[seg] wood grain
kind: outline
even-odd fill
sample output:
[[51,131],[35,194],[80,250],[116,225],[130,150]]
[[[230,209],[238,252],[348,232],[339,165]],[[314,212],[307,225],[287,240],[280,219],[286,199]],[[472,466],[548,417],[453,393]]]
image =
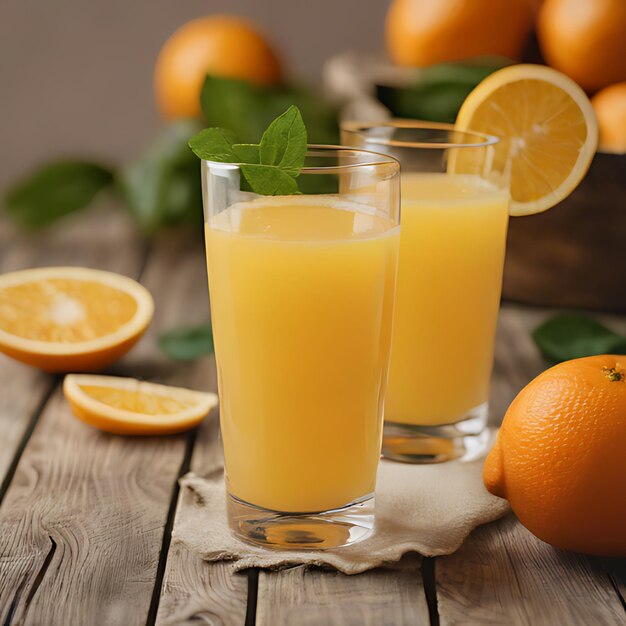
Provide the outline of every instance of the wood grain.
[[301,626],[379,626],[424,625],[429,624],[428,611],[418,562],[415,558],[413,566],[408,565],[395,570],[378,569],[349,577],[341,573],[306,568],[302,566],[279,572],[260,572],[257,606],[257,626],[290,626],[294,624]]
[[612,559],[603,559],[599,560],[599,567],[606,570],[610,578],[612,584],[620,600],[625,612],[626,612],[626,558],[614,558]]
[[514,517],[510,515],[496,523],[477,529],[454,555],[437,558],[435,566],[439,613],[442,626],[460,624],[464,626],[494,624],[549,626],[560,624],[571,626],[614,626],[624,623],[626,616],[618,596],[610,583],[606,570],[596,561],[577,554],[557,550],[537,539],[522,527]]
[[[245,574],[233,574],[230,564],[222,562],[207,563],[180,544],[171,544],[169,551],[156,623],[162,625],[195,623],[199,622],[226,625],[241,625],[245,620],[247,596],[247,578]],[[145,282],[148,287],[158,282],[167,285],[177,283],[177,295],[174,299],[162,288],[157,291],[157,308],[173,308],[172,316],[180,325],[210,322],[204,249],[201,238],[192,242],[182,236],[169,236],[159,240],[155,247],[157,253],[146,271]],[[199,475],[207,475],[222,468],[223,462],[218,438],[219,426],[219,413],[215,410],[199,428],[189,469]],[[216,377],[213,357],[200,360],[187,366],[177,365],[171,379],[181,384],[203,390],[216,390]],[[181,510],[181,500],[178,504],[177,513]]]
[[[87,263],[91,266],[134,275],[139,271],[143,253],[143,249],[129,223],[128,217],[106,203],[95,208],[89,219],[85,220],[83,216],[74,216],[63,221],[45,232],[27,233],[20,232],[7,218],[0,219],[0,272],[4,273],[26,268],[48,265],[78,265]],[[21,364],[0,354],[0,466],[0,481],[4,486],[0,490],[0,500],[6,485],[14,458],[37,417],[42,404],[55,384],[55,379],[39,371]],[[119,247],[120,251],[112,256],[110,251]]]
[[[439,615],[442,625],[481,625],[485,624],[542,625],[564,624],[581,626],[624,623],[625,616],[618,595],[610,581],[607,569],[593,559],[556,550],[535,538],[511,515],[500,521],[477,529],[454,555],[437,558],[435,568]],[[509,305],[502,308],[499,322],[491,402],[493,423],[498,423],[510,402],[519,390],[546,367],[530,337],[530,331],[551,312]]]
[[[546,312],[536,312],[517,305],[507,305],[502,307],[499,316],[495,349],[495,356],[491,387],[490,408],[490,423],[495,426],[500,424],[508,406],[520,390],[533,378],[548,366],[542,360],[539,353],[530,336],[531,329],[547,316]],[[532,315],[532,320],[527,319]]]
[[575,191],[551,210],[534,215],[511,219],[509,225],[503,292],[505,298],[531,304],[621,312],[626,312],[626,275],[617,269],[623,267],[623,251],[626,238],[626,222],[624,215],[626,192],[623,175],[626,170],[626,155],[599,153],[594,156],[589,172]]
[[[0,618],[3,624],[129,624],[145,624],[153,591],[166,518],[185,451],[185,437],[147,438],[127,438],[111,436],[76,421],[58,389],[45,408],[20,460],[0,511]],[[118,220],[112,210],[97,218],[76,222],[76,226],[48,233],[38,243],[28,237],[27,252],[16,251],[8,257],[13,266],[61,263],[102,267],[137,276],[143,260],[143,249],[126,219]],[[175,322],[162,316],[155,322],[164,326]],[[165,286],[176,297],[176,283]]]
[[8,486],[7,482],[11,476],[14,460],[19,451],[24,439],[38,416],[40,407],[47,395],[55,384],[55,380],[44,374],[13,361],[4,355],[0,355],[0,428],[0,496],[0,501]]
[[46,408],[25,450],[0,511],[0,525],[3,529],[0,539],[0,611],[3,620],[15,605],[12,623],[39,624],[145,624],[152,592],[164,525],[171,495],[184,451],[184,441],[177,438],[136,439],[110,436],[75,420],[59,389]]
[[[248,580],[245,573],[233,573],[231,565],[226,562],[207,563],[180,544],[173,543],[170,548],[156,623],[159,626],[169,626],[186,624],[207,623],[226,626],[240,626],[244,624],[247,606]],[[220,445],[218,440],[219,424],[219,414],[215,410],[199,429],[190,469],[199,475],[208,475],[216,471],[220,471],[223,465]],[[178,503],[177,514],[182,512],[182,498]]]
[[[158,579],[159,555],[176,480],[189,453],[189,437],[127,438],[108,436],[73,419],[58,388],[48,403],[43,403],[53,379],[0,356],[0,478],[7,469],[33,414],[44,404],[40,418],[18,464],[0,510],[0,624],[118,625],[146,624]],[[624,594],[624,562],[593,559],[557,551],[533,538],[512,516],[495,524],[478,529],[455,555],[436,559],[435,569],[441,624],[617,624],[625,621],[619,591]],[[259,575],[256,623],[260,626],[288,624],[427,624],[429,618],[418,559],[410,559],[397,570],[377,570],[350,577],[334,572],[301,568]],[[204,256],[200,239],[191,242],[184,234],[169,232],[153,242],[142,280],[154,294],[157,306],[154,325],[136,348],[114,368],[114,372],[200,389],[215,389],[215,372],[212,358],[184,364],[170,362],[154,346],[159,331],[188,323],[208,322]],[[41,235],[16,236],[0,227],[0,270],[5,271],[36,265],[75,264],[106,268],[132,275],[138,274],[145,252],[124,215],[101,206],[88,220],[73,218]],[[247,576],[233,573],[228,563],[205,563],[177,544],[170,545],[156,620],[159,625],[202,623],[232,625],[245,623],[248,585]],[[497,424],[514,394],[545,367],[529,337],[529,329],[550,313],[506,305],[500,318],[491,404],[493,422]],[[208,474],[221,468],[217,412],[199,428],[189,467],[198,474]]]

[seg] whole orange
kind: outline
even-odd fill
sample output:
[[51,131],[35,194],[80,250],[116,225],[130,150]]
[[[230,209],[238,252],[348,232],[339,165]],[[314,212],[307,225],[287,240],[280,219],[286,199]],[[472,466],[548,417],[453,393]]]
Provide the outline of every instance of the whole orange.
[[601,150],[618,153],[626,153],[626,81],[605,88],[596,94],[591,100],[598,122],[600,134],[599,146]]
[[386,22],[386,44],[390,57],[396,64],[404,66],[424,66],[440,62],[460,60],[480,55],[499,55],[515,59],[520,58],[532,27],[535,3],[528,0],[431,0],[394,0],[388,12]]
[[520,392],[508,409],[495,445],[487,457],[483,471],[483,482],[491,493],[507,499],[522,524],[540,539],[557,547],[595,555],[626,556],[626,370],[626,356],[603,355],[571,360],[557,365],[540,374]]
[[163,117],[169,119],[198,116],[200,112],[199,95],[206,73],[225,77],[241,79],[260,85],[280,83],[282,71],[278,57],[254,24],[239,17],[226,15],[215,15],[192,20],[179,28],[164,44],[157,59],[154,75],[155,94],[158,107]]
[[538,41],[544,58],[549,65],[568,75],[588,91],[594,91],[611,84],[626,80],[626,0],[545,0],[538,15],[537,26]]

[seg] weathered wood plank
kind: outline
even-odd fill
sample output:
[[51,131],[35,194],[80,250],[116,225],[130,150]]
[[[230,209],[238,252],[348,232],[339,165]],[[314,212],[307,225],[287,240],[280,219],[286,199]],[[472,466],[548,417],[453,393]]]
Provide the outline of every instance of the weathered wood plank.
[[[151,602],[165,525],[174,487],[185,455],[185,436],[157,438],[126,438],[106,435],[74,419],[59,389],[45,408],[20,460],[0,511],[0,618],[3,624],[145,624]],[[85,221],[75,241],[65,241],[65,247],[75,253],[58,261],[45,254],[41,263],[59,262],[104,267],[137,276],[142,260],[143,252],[127,222],[116,230],[111,226],[113,217],[109,215],[99,226],[93,219]],[[154,326],[164,328],[175,324],[176,309],[163,307],[157,310]],[[182,295],[175,282],[154,285],[174,301]],[[156,375],[154,368],[141,367],[142,361],[135,356],[132,374],[144,377]],[[137,347],[136,355],[151,354],[150,337]]]
[[175,438],[132,439],[107,435],[75,420],[59,389],[44,412],[23,454],[0,511],[0,613],[3,620],[15,604],[13,620],[6,623],[82,625],[89,624],[144,624],[148,612],[167,510],[183,453],[183,441],[174,452]]
[[[234,574],[231,565],[225,562],[207,563],[180,544],[173,544],[170,548],[156,623],[159,626],[170,626],[203,622],[225,626],[242,626],[245,620],[247,600],[248,582],[246,575],[242,573]],[[190,469],[199,475],[208,475],[214,471],[219,471],[223,465],[220,446],[218,441],[219,421],[218,411],[214,411],[199,429]],[[181,512],[182,498],[178,505],[177,513]]]
[[[435,562],[438,608],[442,625],[464,624],[530,624],[537,625],[566,624],[578,625],[623,623],[624,612],[606,571],[595,560],[554,549],[540,541],[523,528],[514,515],[476,530],[454,555],[437,558]],[[495,424],[501,419],[510,401],[523,386],[546,367],[530,338],[529,331],[551,312],[509,305],[502,308],[498,335],[492,395],[492,419]]]
[[546,368],[546,364],[542,360],[539,353],[530,336],[530,330],[548,315],[544,311],[532,311],[526,308],[515,305],[503,305],[500,312],[496,340],[494,366],[492,378],[490,404],[490,423],[495,426],[499,425],[509,405],[519,391],[533,378]]
[[435,568],[440,619],[442,626],[499,624],[549,626],[554,624],[612,626],[625,623],[625,612],[605,570],[594,560],[573,553],[557,550],[537,539],[522,527],[511,514],[496,523],[477,529],[454,555],[437,558]]
[[[207,563],[178,543],[170,546],[156,623],[162,625],[196,623],[200,621],[213,624],[240,625],[245,621],[247,594],[247,577],[243,574],[233,574],[231,566],[226,563]],[[161,298],[170,300],[160,305],[177,308],[174,317],[178,324],[210,323],[204,250],[200,238],[194,242],[171,236],[158,242],[159,252],[154,261],[147,269],[145,279],[146,286],[158,281],[167,285],[178,281],[179,295],[175,300],[171,298],[161,289]],[[216,410],[199,428],[189,469],[200,475],[207,475],[221,468],[223,464],[218,438],[219,417]],[[207,358],[190,365],[177,365],[169,380],[197,389],[217,389],[214,358]],[[177,512],[182,507],[179,501]]]
[[0,427],[0,502],[6,489],[14,459],[20,448],[31,426],[31,422],[37,418],[39,408],[54,384],[54,380],[42,373],[17,363],[7,357],[0,355]]
[[[0,220],[0,272],[4,273],[26,268],[47,265],[73,265],[87,263],[91,266],[134,275],[138,272],[143,251],[131,226],[127,216],[105,204],[95,209],[88,219],[78,215],[67,219],[44,232],[32,233],[21,233],[6,217]],[[16,362],[0,354],[0,465],[0,497],[6,488],[7,473],[35,418],[42,403],[54,384],[54,378]],[[110,254],[112,249],[119,250],[115,255]]]
[[418,557],[411,559],[414,563],[392,570],[378,569],[349,577],[341,573],[298,567],[279,572],[260,572],[257,606],[257,626],[288,626],[294,624],[305,626],[381,626],[424,625],[429,624],[428,610],[424,593]]

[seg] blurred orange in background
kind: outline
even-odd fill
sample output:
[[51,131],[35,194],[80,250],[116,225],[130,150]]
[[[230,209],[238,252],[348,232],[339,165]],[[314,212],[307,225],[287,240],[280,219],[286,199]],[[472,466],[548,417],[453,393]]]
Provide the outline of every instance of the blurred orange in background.
[[446,61],[455,61],[483,55],[496,55],[520,60],[533,25],[534,17],[539,0],[426,0],[394,0],[388,12],[386,24],[386,43],[390,57],[396,64],[404,66],[423,66]]
[[598,122],[600,134],[600,149],[607,152],[626,153],[626,82],[622,82],[603,89],[592,98],[592,103]]
[[537,33],[542,54],[548,64],[568,75],[581,85],[584,89],[591,92],[617,82],[626,81],[626,0],[545,0],[539,12],[537,24]]
[[200,116],[199,94],[207,73],[223,77],[241,79],[259,85],[270,85],[279,83],[282,78],[281,64],[276,54],[253,22],[237,16],[215,15],[192,20],[180,27],[164,44],[157,59],[154,76],[155,92],[159,111],[166,120]]

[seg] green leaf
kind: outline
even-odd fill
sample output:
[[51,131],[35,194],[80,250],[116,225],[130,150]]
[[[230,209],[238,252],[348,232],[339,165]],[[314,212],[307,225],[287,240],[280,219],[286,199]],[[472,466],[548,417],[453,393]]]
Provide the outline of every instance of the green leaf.
[[171,330],[161,334],[157,340],[160,349],[171,359],[183,361],[193,360],[213,353],[214,349],[212,330],[209,325],[198,325],[200,326],[183,327]]
[[45,226],[63,216],[87,207],[99,191],[111,184],[114,174],[107,168],[95,163],[78,161],[60,161],[43,166],[26,179],[8,190],[5,199],[6,211],[11,214],[16,221],[29,228],[37,228]]
[[234,132],[241,142],[248,143],[256,143],[272,120],[285,111],[289,106],[294,105],[300,109],[306,127],[309,143],[337,144],[339,139],[338,118],[338,108],[322,96],[319,90],[312,90],[296,85],[266,86],[257,86],[245,81],[208,75],[205,80],[201,93],[201,104],[205,117],[207,126],[227,128]]
[[233,132],[243,142],[253,142],[258,141],[263,131],[275,116],[270,109],[264,90],[245,81],[233,79],[215,77],[208,75],[205,80],[201,92],[201,105],[208,126],[227,128]]
[[237,162],[255,164],[260,163],[259,144],[234,144],[232,147]]
[[424,68],[420,70],[416,81],[412,84],[401,87],[381,85],[377,86],[377,95],[381,102],[390,109],[394,116],[444,122],[454,122],[461,104],[477,84],[490,74],[511,62],[507,59],[497,57],[476,58],[472,61],[460,63],[443,63]]
[[197,121],[189,120],[182,120],[169,125],[138,161],[124,167],[118,175],[117,182],[127,205],[145,232],[151,233],[165,224],[185,222],[200,225],[202,218],[202,206],[200,169],[197,159],[188,145],[190,137],[201,129]]
[[288,173],[275,166],[262,165],[256,164],[241,164],[240,168],[251,189],[257,194],[270,196],[300,194],[299,189],[295,178]]
[[600,354],[626,354],[626,338],[621,336],[589,317],[581,315],[558,315],[544,322],[533,331],[532,335],[543,356],[550,361],[557,362]]
[[217,128],[207,128],[202,130],[188,141],[189,146],[194,153],[200,158],[205,160],[231,163],[237,160],[233,150],[233,144],[237,142],[235,134],[231,130],[215,127]]
[[300,112],[296,106],[292,105],[285,112],[274,120],[264,132],[259,145],[260,163],[266,165],[273,165],[277,166],[286,173],[294,177],[298,176],[304,163],[307,147],[307,131]]
[[262,195],[285,195],[301,193],[295,180],[299,175],[305,158],[307,147],[307,132],[299,110],[293,104],[282,114],[272,121],[263,134],[259,144],[234,144],[235,133],[219,128],[204,129],[188,142],[195,154],[201,158],[223,162],[238,163],[242,174],[241,188]]

